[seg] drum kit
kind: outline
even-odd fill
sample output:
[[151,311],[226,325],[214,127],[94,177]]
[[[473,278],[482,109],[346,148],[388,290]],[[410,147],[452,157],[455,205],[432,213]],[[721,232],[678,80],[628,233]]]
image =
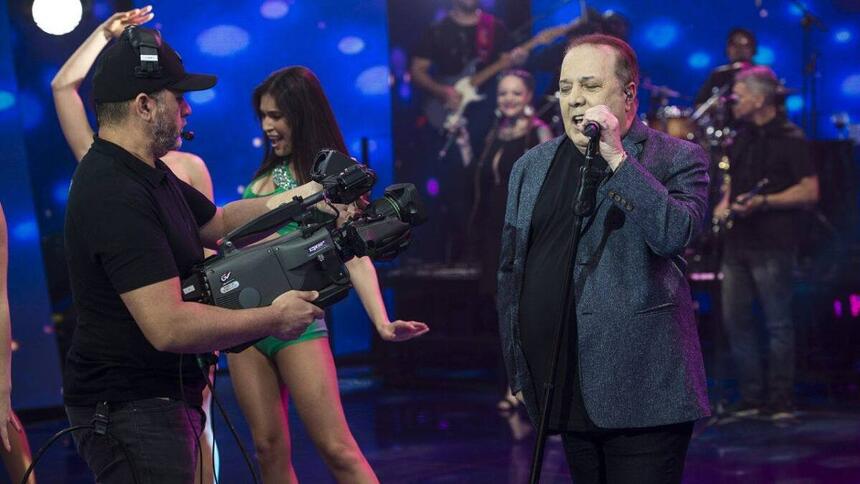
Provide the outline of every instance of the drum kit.
[[683,98],[679,92],[668,87],[653,84],[649,79],[644,79],[641,88],[650,93],[650,108],[644,120],[650,127],[678,138],[698,143],[711,150],[723,151],[731,142],[735,132],[729,127],[731,98],[727,96],[728,86],[721,88],[715,88],[710,98],[696,108],[682,106],[674,103]]

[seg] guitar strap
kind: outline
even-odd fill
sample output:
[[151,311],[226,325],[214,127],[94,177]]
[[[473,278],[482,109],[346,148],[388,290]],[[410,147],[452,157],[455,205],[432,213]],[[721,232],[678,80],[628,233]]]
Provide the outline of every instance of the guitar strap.
[[481,63],[485,63],[489,62],[493,49],[495,33],[495,24],[493,15],[489,14],[485,12],[481,12],[476,28],[476,52]]

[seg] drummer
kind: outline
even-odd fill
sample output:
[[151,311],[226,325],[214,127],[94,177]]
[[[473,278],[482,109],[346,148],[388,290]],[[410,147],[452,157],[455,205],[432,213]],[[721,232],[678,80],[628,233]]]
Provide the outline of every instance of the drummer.
[[726,53],[729,63],[715,68],[699,91],[694,103],[697,107],[704,103],[713,95],[719,92],[723,95],[730,94],[735,74],[746,67],[753,65],[753,58],[757,51],[757,41],[753,32],[742,28],[733,28],[727,38]]

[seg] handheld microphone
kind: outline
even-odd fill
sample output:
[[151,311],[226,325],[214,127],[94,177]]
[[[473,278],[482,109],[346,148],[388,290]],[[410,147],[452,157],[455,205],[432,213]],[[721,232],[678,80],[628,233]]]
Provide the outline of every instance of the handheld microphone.
[[582,132],[585,136],[592,139],[601,137],[600,136],[601,129],[600,125],[593,121],[587,121],[584,126]]
[[194,139],[195,135],[194,131],[181,131],[180,136],[183,140],[187,141],[191,141]]

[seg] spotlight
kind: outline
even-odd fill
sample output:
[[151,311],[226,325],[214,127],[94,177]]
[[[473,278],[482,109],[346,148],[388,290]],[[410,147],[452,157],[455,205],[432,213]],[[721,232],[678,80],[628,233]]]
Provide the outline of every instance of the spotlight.
[[34,20],[38,27],[48,34],[57,35],[62,35],[71,32],[80,23],[82,16],[82,3],[78,0],[34,0],[32,8],[32,12]]

